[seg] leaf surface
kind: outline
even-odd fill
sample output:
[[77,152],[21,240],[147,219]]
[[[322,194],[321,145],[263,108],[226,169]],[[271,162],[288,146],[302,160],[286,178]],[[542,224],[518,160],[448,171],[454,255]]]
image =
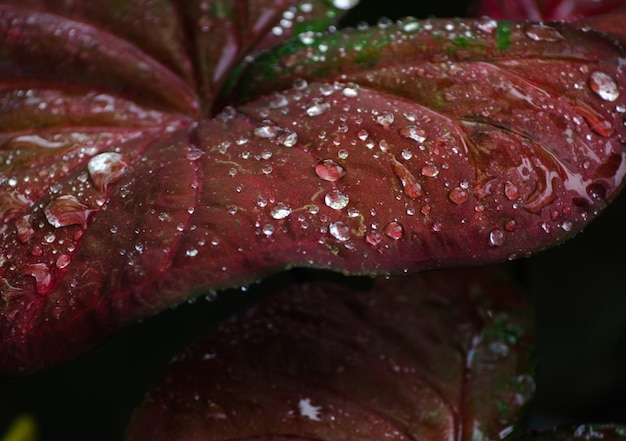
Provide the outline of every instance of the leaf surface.
[[596,15],[605,14],[621,7],[625,2],[621,0],[521,0],[513,2],[504,0],[477,0],[474,8],[476,16],[489,16],[501,20],[519,20],[552,21],[566,20],[573,21]]
[[[0,84],[0,214],[2,218],[0,266],[0,374],[33,371],[79,354],[124,324],[211,289],[248,283],[289,266],[309,266],[353,273],[395,273],[506,260],[543,249],[573,235],[605,207],[621,186],[625,168],[623,147],[624,67],[621,50],[601,35],[562,25],[547,29],[543,25],[498,23],[491,20],[411,21],[387,28],[319,34],[311,29],[229,79],[242,86],[231,89],[253,99],[209,119],[217,85],[227,80],[215,73],[222,57],[191,43],[179,9],[160,2],[153,15],[132,1],[128,7],[132,18],[164,29],[165,36],[141,37],[139,30],[127,30],[126,15],[98,14],[99,9],[62,12],[58,3],[27,3],[30,9],[5,2],[0,7]],[[240,53],[226,64],[278,37],[273,30],[269,39],[246,37]],[[312,19],[334,10],[317,6],[294,6]],[[291,8],[281,3],[271,15],[282,23]],[[266,3],[252,3],[234,15],[240,19]]]
[[502,273],[484,269],[434,272],[388,280],[378,279],[366,293],[330,283],[297,283],[266,299],[209,334],[179,355],[135,413],[127,439],[177,440],[280,439],[332,439],[451,440],[498,439],[511,431],[533,389],[531,337],[526,333],[529,319],[521,291]]

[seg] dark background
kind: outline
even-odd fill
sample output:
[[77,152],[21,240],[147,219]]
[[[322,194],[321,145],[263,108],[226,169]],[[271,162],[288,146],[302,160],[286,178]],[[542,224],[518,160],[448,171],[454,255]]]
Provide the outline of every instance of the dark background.
[[[512,271],[526,289],[536,312],[538,352],[537,393],[528,420],[531,427],[541,428],[564,422],[626,422],[626,291],[621,280],[626,274],[626,195],[621,196],[581,234],[562,245],[532,257],[503,265]],[[224,292],[211,302],[201,299],[193,304],[185,304],[120,331],[93,352],[60,367],[26,377],[0,380],[0,438],[17,414],[26,413],[33,415],[37,422],[42,440],[121,440],[133,409],[140,403],[145,392],[156,379],[170,359],[197,336],[240,308],[296,278],[302,277],[303,271],[293,271],[272,277],[244,292],[237,290]],[[362,21],[374,24],[380,16],[395,19],[410,15],[419,18],[465,16],[468,10],[468,1],[396,1],[362,0],[361,4],[342,21],[342,25],[355,25]],[[308,275],[336,278],[341,276],[309,272]]]

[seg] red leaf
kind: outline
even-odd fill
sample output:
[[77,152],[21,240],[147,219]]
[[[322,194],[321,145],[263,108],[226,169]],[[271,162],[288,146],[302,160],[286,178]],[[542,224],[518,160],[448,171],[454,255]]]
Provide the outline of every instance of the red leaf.
[[377,280],[368,292],[358,292],[342,286],[321,283],[294,285],[254,306],[180,354],[136,412],[127,439],[176,440],[217,440],[262,438],[319,439],[500,439],[511,431],[533,389],[528,330],[528,317],[521,292],[499,272],[468,271],[436,272],[390,280]]
[[519,0],[515,1],[501,0],[477,0],[474,8],[476,16],[489,16],[496,19],[544,21],[556,21],[561,20],[574,21],[597,15],[609,13],[625,4],[625,0]]
[[[321,267],[351,273],[392,273],[498,261],[540,250],[576,233],[614,197],[624,177],[622,109],[626,108],[621,50],[599,35],[560,25],[550,29],[538,24],[500,25],[490,20],[407,22],[398,27],[333,33],[323,36],[310,31],[260,62],[240,81],[268,94],[210,120],[199,116],[211,109],[215,83],[189,84],[184,61],[189,58],[195,77],[203,77],[220,62],[193,44],[185,57],[170,49],[159,52],[143,39],[128,31],[129,42],[116,35],[118,15],[83,23],[42,7],[43,13],[5,5],[0,7],[0,51],[4,68],[0,76],[0,214],[2,218],[0,374],[32,371],[64,360],[87,349],[124,324],[206,290],[246,283],[293,265]],[[165,9],[156,15],[182,20]],[[357,41],[368,53],[361,59]],[[178,35],[176,24],[168,35]]]

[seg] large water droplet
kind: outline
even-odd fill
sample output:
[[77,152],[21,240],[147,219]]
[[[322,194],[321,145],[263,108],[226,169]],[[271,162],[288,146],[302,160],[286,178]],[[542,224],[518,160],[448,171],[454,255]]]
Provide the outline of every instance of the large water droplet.
[[325,202],[327,206],[336,210],[340,210],[346,207],[349,203],[349,197],[341,191],[337,189],[333,189],[328,192],[325,197]]
[[287,217],[292,213],[292,209],[286,204],[281,202],[279,202],[272,208],[271,213],[272,218],[279,220]]
[[430,163],[426,163],[421,169],[421,173],[423,176],[435,178],[439,173],[439,168],[434,164]]
[[44,209],[44,213],[49,223],[56,228],[72,225],[79,225],[86,229],[89,216],[95,211],[84,204],[73,195],[63,195],[52,200]]
[[254,129],[254,136],[261,138],[272,138],[276,137],[279,131],[280,130],[278,126],[270,121],[263,121],[262,125]]
[[26,215],[21,217],[16,220],[16,229],[19,241],[23,243],[27,243],[31,239],[35,232],[30,223],[31,217],[30,215]]
[[531,39],[535,41],[542,42],[558,42],[564,40],[564,36],[556,29],[553,27],[542,24],[538,24],[530,24],[526,27],[525,32],[526,36]]
[[393,123],[395,118],[394,117],[393,113],[389,112],[382,112],[381,114],[376,117],[376,119],[377,123],[384,127],[388,127]]
[[448,196],[451,201],[458,205],[459,205],[467,201],[468,199],[469,194],[468,190],[461,187],[456,187],[449,192]]
[[502,246],[505,242],[505,234],[502,230],[496,229],[497,230],[492,230],[489,235],[489,243],[491,246],[498,247]]
[[385,235],[395,240],[397,240],[401,238],[403,234],[403,229],[402,225],[395,221],[390,223],[386,226],[384,231]]
[[70,263],[71,261],[71,257],[65,254],[61,254],[57,259],[55,264],[57,268],[62,269],[66,268]]
[[400,129],[399,130],[399,134],[404,137],[421,143],[426,140],[425,134],[426,135],[425,131],[413,125],[409,125],[411,126],[406,126]]
[[614,79],[605,73],[598,71],[594,71],[589,78],[589,86],[593,92],[595,92],[601,99],[608,101],[616,101],[620,94],[618,86]]
[[105,152],[94,156],[88,161],[88,168],[89,174],[96,188],[100,191],[105,191],[108,185],[118,180],[124,173],[128,165],[121,154],[114,152]]
[[349,240],[350,236],[350,230],[349,226],[342,222],[338,221],[330,224],[329,229],[330,234],[335,238],[340,241],[345,241]]
[[339,9],[343,10],[347,10],[352,8],[358,4],[360,0],[332,0],[332,2],[333,6]]
[[505,183],[504,190],[505,196],[510,200],[512,201],[517,200],[519,196],[519,192],[516,186],[512,182],[508,181]]
[[285,129],[278,137],[277,139],[278,143],[286,147],[292,147],[296,145],[298,140],[298,136],[297,133],[288,129]]
[[318,116],[326,112],[329,108],[329,104],[322,101],[317,101],[313,103],[306,109],[306,111],[307,115],[312,116]]
[[422,195],[422,190],[421,186],[418,182],[414,175],[408,170],[408,168],[394,158],[392,158],[391,163],[393,169],[395,174],[400,180],[402,184],[405,194],[412,199],[415,199]]
[[25,266],[21,274],[33,276],[35,279],[36,285],[36,289],[38,293],[43,295],[48,293],[51,289],[53,284],[53,277],[50,270],[46,264],[42,263],[38,263],[34,264],[30,264]]
[[342,178],[346,174],[346,170],[340,165],[334,161],[330,159],[326,159],[317,163],[315,167],[315,172],[317,176],[324,180],[334,182]]

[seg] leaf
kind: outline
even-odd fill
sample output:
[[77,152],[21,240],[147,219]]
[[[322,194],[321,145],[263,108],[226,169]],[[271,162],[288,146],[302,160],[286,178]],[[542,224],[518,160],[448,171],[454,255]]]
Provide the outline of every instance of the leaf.
[[626,427],[622,424],[580,424],[582,425],[569,426],[565,425],[556,427],[552,429],[541,431],[536,431],[523,437],[523,441],[577,441],[599,439],[606,441],[621,441],[626,439]]
[[529,318],[523,295],[503,273],[484,269],[434,272],[388,280],[377,279],[369,290],[363,293],[341,285],[317,282],[294,284],[264,300],[207,335],[178,356],[135,413],[127,439],[177,440],[202,439],[208,440],[297,438],[304,439],[499,439],[510,433],[533,389],[530,337],[526,332]]
[[[39,12],[5,4],[0,7],[0,48],[4,68],[0,76],[0,215],[3,219],[0,261],[0,374],[28,372],[61,362],[91,347],[120,326],[206,291],[250,282],[290,266],[310,266],[355,274],[403,272],[500,261],[538,251],[573,235],[605,207],[621,187],[624,170],[622,138],[624,130],[621,111],[624,107],[622,50],[600,35],[561,25],[547,29],[542,25],[490,21],[408,21],[396,27],[320,34],[310,30],[228,79],[234,84],[257,86],[244,93],[259,97],[210,119],[215,83],[191,84],[184,67],[187,59],[196,79],[220,64],[205,51],[157,50],[128,30],[123,39],[114,33],[127,19],[103,14],[98,25],[64,17],[41,6]],[[183,20],[164,6],[154,14],[174,21]],[[189,28],[162,24],[172,37]],[[263,43],[253,38],[235,59]],[[539,30],[551,36],[547,40],[526,35]],[[362,52],[343,51],[361,45]]]
[[548,21],[568,20],[573,21],[592,16],[609,13],[625,4],[624,0],[519,0],[514,2],[505,0],[477,0],[474,8],[475,16],[489,16],[496,19],[521,20]]

